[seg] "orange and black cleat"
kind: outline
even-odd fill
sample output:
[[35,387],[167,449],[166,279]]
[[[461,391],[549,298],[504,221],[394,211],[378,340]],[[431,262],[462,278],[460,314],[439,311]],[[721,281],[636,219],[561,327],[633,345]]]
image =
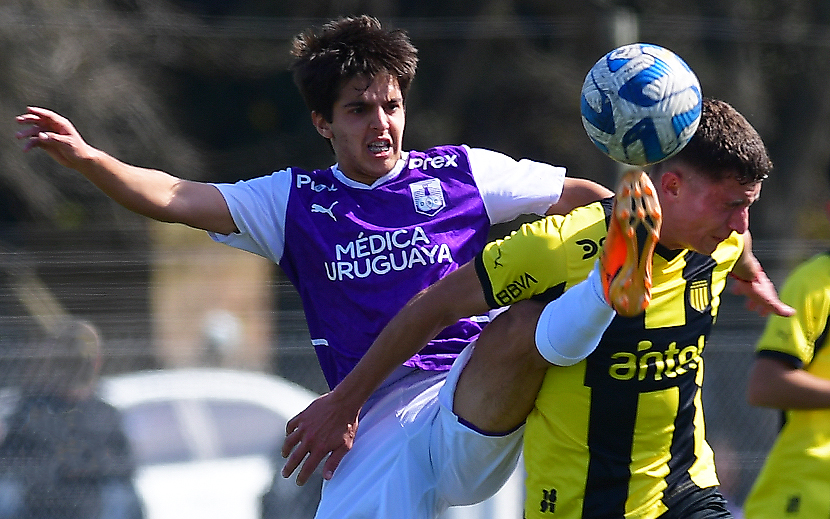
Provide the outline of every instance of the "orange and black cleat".
[[608,230],[600,260],[600,270],[605,298],[610,305],[620,316],[633,317],[643,312],[650,304],[652,283],[652,262],[654,249],[659,237],[662,220],[661,210],[654,187],[646,173],[639,170],[630,170],[623,175],[616,190],[614,204]]

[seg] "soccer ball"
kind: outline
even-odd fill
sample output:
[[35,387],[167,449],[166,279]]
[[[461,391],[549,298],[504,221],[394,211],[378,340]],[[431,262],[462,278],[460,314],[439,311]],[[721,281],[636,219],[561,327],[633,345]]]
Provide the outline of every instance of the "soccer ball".
[[623,46],[609,52],[592,67],[586,77],[581,91],[581,112],[583,125],[589,137],[600,150],[616,161],[633,166],[645,166],[668,158],[681,150],[692,137],[700,121],[702,102],[701,88],[694,72],[679,56],[667,49],[653,44],[637,43]]

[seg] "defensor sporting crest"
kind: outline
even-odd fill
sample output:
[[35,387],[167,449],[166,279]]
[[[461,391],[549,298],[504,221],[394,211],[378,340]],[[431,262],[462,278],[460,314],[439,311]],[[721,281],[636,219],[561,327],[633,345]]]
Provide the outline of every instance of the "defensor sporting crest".
[[698,79],[693,71],[678,55],[660,46],[644,43],[636,43],[619,47],[606,54],[590,69],[583,84],[581,96],[581,111],[583,126],[594,144],[604,153],[614,160],[628,165],[643,166],[661,161],[680,151],[692,137],[700,121],[702,105],[702,94]]

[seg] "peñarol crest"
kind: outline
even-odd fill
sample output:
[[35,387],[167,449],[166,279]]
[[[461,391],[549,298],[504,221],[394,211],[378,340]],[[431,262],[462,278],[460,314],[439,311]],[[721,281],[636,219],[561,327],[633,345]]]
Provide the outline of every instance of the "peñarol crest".
[[697,280],[692,282],[689,288],[689,303],[692,308],[699,312],[704,312],[710,303],[710,297],[709,284],[707,280]]

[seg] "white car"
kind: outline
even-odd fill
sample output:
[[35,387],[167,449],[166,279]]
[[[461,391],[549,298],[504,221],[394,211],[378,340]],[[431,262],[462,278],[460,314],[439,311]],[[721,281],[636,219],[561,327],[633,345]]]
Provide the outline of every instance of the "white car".
[[[178,369],[116,375],[102,380],[101,391],[102,397],[122,411],[126,433],[132,444],[138,467],[135,484],[145,506],[145,519],[291,519],[312,518],[319,498],[320,474],[300,488],[292,480],[274,476],[272,461],[282,441],[287,420],[303,410],[317,396],[313,392],[279,377],[259,373],[208,369]],[[524,468],[521,463],[505,487],[489,500],[473,506],[449,508],[440,519],[493,519],[505,517],[522,517]],[[271,487],[264,504],[261,496]],[[269,511],[263,515],[263,503]]]
[[[125,432],[131,443],[137,466],[135,485],[144,505],[145,519],[311,519],[316,509],[321,481],[319,470],[305,486],[299,488],[292,479],[276,478],[273,463],[284,436],[285,422],[309,405],[317,394],[279,377],[260,373],[204,368],[161,370],[114,375],[102,379],[99,390],[101,396],[121,411]],[[500,492],[485,502],[473,506],[450,508],[440,519],[498,519],[506,517],[521,517],[523,500],[523,469],[520,465],[511,479]],[[0,418],[9,413],[17,399],[17,390],[0,390]]]
[[[174,369],[124,374],[103,378],[100,390],[102,397],[122,412],[125,431],[131,442],[138,467],[135,480],[137,490],[143,501],[146,519],[178,519],[192,517],[203,519],[261,519],[262,496],[270,486],[274,475],[273,459],[282,441],[287,420],[303,410],[316,396],[313,392],[279,377],[259,373],[213,369]],[[299,488],[289,480],[277,482],[286,506],[305,517],[313,517],[319,490],[311,483]],[[296,509],[301,502],[306,502],[301,510]]]

